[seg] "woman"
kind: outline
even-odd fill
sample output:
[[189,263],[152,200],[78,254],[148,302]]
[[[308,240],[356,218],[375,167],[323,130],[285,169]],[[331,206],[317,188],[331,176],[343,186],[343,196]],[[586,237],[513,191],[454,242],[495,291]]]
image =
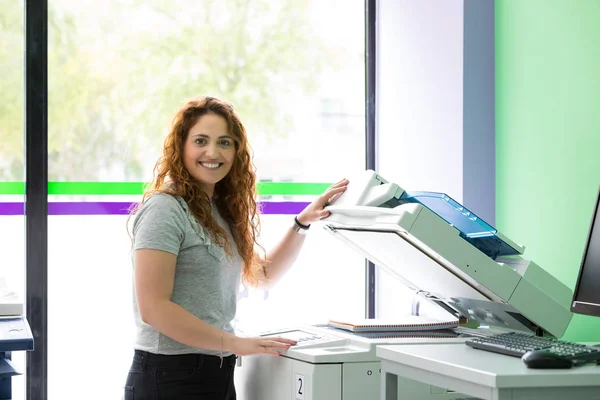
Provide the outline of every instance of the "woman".
[[186,104],[175,116],[171,130],[165,141],[163,155],[156,164],[154,180],[148,187],[139,206],[133,212],[134,314],[137,326],[134,358],[126,382],[125,399],[201,399],[230,400],[236,398],[233,377],[236,355],[277,354],[297,343],[283,338],[245,338],[235,336],[231,323],[236,313],[236,297],[241,278],[251,285],[272,284],[281,278],[296,259],[304,241],[304,233],[312,223],[329,215],[324,206],[345,191],[348,182],[343,180],[332,186],[298,215],[275,248],[266,254],[256,243],[259,226],[259,217],[255,200],[255,176],[245,130],[239,118],[228,103],[214,98],[206,97]]

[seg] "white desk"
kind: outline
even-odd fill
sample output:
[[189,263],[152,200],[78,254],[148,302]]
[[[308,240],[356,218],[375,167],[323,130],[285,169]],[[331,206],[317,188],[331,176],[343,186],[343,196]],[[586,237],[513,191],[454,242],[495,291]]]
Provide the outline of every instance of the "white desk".
[[512,357],[475,349],[459,344],[433,344],[429,345],[385,345],[377,347],[376,354],[381,360],[381,400],[397,400],[398,376],[453,390],[472,397],[489,400],[600,400],[600,367],[592,364],[570,369],[556,370],[528,369],[520,358]]

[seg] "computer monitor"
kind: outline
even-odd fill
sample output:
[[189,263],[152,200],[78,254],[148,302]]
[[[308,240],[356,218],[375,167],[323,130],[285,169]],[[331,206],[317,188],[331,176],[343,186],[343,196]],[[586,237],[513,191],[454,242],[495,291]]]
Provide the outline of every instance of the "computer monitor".
[[571,311],[578,314],[582,314],[600,317],[600,188],[599,188],[589,230],[576,285],[571,306]]

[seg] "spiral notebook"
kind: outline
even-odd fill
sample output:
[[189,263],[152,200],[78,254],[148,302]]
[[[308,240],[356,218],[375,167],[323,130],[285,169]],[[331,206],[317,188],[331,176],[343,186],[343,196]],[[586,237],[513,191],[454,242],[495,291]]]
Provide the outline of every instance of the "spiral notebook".
[[449,320],[442,320],[429,317],[409,315],[406,315],[391,319],[371,319],[337,320],[329,320],[328,326],[353,332],[392,332],[415,331],[427,331],[457,328],[459,322],[457,319]]

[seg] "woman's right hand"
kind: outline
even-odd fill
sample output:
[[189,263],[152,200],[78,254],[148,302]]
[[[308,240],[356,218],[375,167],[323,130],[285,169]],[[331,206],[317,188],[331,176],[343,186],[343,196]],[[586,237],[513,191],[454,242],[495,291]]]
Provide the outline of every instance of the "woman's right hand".
[[280,351],[289,349],[289,347],[297,344],[297,342],[292,340],[278,337],[260,338],[254,338],[234,337],[230,347],[231,347],[231,352],[240,356],[245,356],[259,354],[280,355]]

